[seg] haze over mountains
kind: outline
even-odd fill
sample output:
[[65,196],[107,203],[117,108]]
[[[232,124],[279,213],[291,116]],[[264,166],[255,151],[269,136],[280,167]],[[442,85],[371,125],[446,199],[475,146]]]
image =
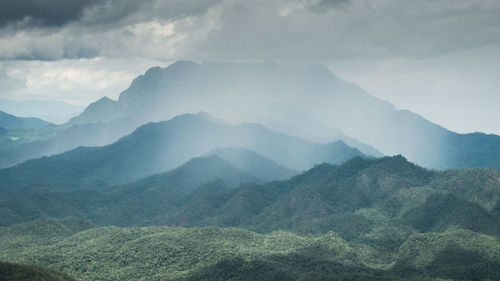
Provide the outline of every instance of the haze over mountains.
[[0,110],[0,127],[4,129],[10,130],[15,129],[39,129],[50,124],[49,122],[42,120],[38,118],[28,117],[30,118],[22,117],[18,117],[7,113]]
[[84,107],[62,102],[42,100],[16,101],[0,98],[0,110],[16,116],[29,117],[36,117],[57,124],[61,124],[67,122],[71,118],[79,114],[83,111]]
[[205,111],[217,117],[234,123],[245,122],[257,122],[277,131],[319,142],[328,142],[339,139],[356,148],[365,154],[376,156],[402,154],[410,160],[426,167],[439,169],[467,167],[499,167],[500,136],[477,133],[471,134],[456,134],[426,120],[414,113],[397,109],[389,103],[371,96],[355,85],[342,81],[325,68],[318,65],[307,66],[277,63],[199,63],[181,61],[162,69],[158,67],[152,68],[134,80],[129,88],[122,93],[117,101],[103,98],[88,106],[82,113],[65,124],[38,132],[35,138],[42,141],[33,144],[11,149],[7,155],[3,156],[2,166],[6,167],[32,158],[61,152],[81,145],[90,146],[108,144],[131,132],[138,126],[151,121],[162,121],[184,113]]

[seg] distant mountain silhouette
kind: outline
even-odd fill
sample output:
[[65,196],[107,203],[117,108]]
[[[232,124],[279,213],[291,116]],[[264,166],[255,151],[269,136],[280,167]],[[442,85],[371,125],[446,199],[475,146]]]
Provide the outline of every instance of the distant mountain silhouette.
[[37,118],[29,117],[31,118],[19,117],[15,116],[2,111],[0,111],[0,127],[7,129],[17,129],[26,128],[37,129],[41,128],[50,124],[50,123],[41,119]]
[[[205,110],[226,120],[259,122],[276,130],[315,139],[342,139],[366,154],[381,156],[378,151],[389,155],[400,154],[421,165],[432,168],[491,167],[500,167],[500,137],[495,135],[475,134],[456,134],[409,111],[396,109],[393,105],[369,95],[356,85],[342,81],[325,68],[319,65],[305,66],[275,63],[198,63],[181,61],[164,68],[154,67],[134,80],[130,87],[122,93],[117,101],[102,99],[69,123],[95,122],[118,120],[132,116],[142,122],[167,119],[181,113]],[[94,108],[103,108],[97,114]],[[371,144],[374,148],[363,144]]]

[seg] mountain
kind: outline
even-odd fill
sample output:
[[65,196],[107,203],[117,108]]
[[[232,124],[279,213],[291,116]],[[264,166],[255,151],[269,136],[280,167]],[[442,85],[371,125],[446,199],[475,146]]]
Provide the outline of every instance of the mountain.
[[389,103],[371,96],[356,85],[341,80],[324,67],[317,65],[301,65],[277,63],[199,63],[180,61],[163,68],[155,67],[135,79],[127,90],[121,93],[118,100],[103,98],[90,105],[80,114],[61,126],[53,126],[35,133],[30,139],[35,142],[18,147],[16,142],[4,150],[0,144],[0,167],[7,167],[32,158],[60,153],[79,146],[107,145],[132,132],[135,128],[148,122],[166,120],[187,112],[207,111],[222,119],[237,122],[250,122],[262,124],[276,131],[318,142],[330,142],[334,140],[342,140],[365,154],[375,156],[402,154],[412,161],[425,167],[439,169],[473,167],[500,167],[500,136],[479,133],[467,134],[458,134],[433,123],[410,111],[397,109]]
[[79,114],[83,111],[84,107],[72,104],[57,101],[39,100],[17,101],[5,99],[0,99],[0,110],[3,111],[8,112],[17,116],[31,116],[40,118],[56,124],[61,124],[68,121],[70,118]]
[[164,122],[152,123],[139,127],[135,132],[110,145],[102,147],[81,147],[58,155],[31,160],[14,167],[0,170],[0,189],[4,194],[25,192],[29,190],[78,189],[84,187],[92,187],[99,188],[104,185],[124,183],[149,175],[170,170],[180,165],[191,158],[208,152],[218,147],[231,146],[238,146],[250,149],[284,166],[300,171],[321,162],[340,163],[356,156],[363,155],[359,151],[350,147],[339,141],[328,144],[318,144],[272,131],[258,124],[227,125],[215,122],[204,114],[195,115],[185,114]]
[[[500,219],[496,210],[500,200],[500,171],[492,169],[453,170],[442,172],[424,169],[409,162],[402,156],[387,157],[379,159],[354,158],[341,165],[321,164],[288,180],[265,182],[246,171],[217,156],[212,155],[191,160],[171,171],[150,176],[130,183],[112,186],[54,186],[43,189],[39,186],[16,193],[3,191],[4,196],[0,203],[0,212],[6,225],[30,220],[46,216],[55,217],[77,216],[101,225],[118,225],[123,226],[154,225],[207,226],[241,227],[263,233],[283,229],[307,235],[324,233],[332,230],[340,234],[344,239],[358,243],[374,243],[378,245],[373,250],[390,256],[411,234],[429,232],[445,232],[455,229],[464,229],[489,235],[500,235]],[[456,183],[465,179],[470,180],[462,186]]]
[[267,158],[260,155],[253,151],[247,149],[236,147],[225,147],[223,148],[217,148],[209,153],[208,155],[215,155],[222,158],[241,170],[246,171],[255,177],[267,181],[288,179],[298,173],[285,167]]
[[217,182],[218,187],[224,186],[226,191],[236,187],[243,183],[259,183],[263,181],[235,167],[218,156],[212,156],[193,158],[181,166],[171,171],[155,175],[124,185],[111,187],[109,192],[102,196],[109,199],[105,206],[110,211],[93,216],[102,224],[109,225],[127,226],[141,224],[146,221],[153,220],[175,210],[182,205],[187,195],[198,190],[208,183]]
[[[165,69],[153,68],[133,81],[130,87],[120,95],[119,101],[115,101],[105,97],[89,105],[81,114],[64,124],[40,130],[25,138],[34,142],[20,146],[13,144],[5,149],[0,146],[0,167],[8,167],[33,158],[61,153],[79,146],[96,146],[107,145],[132,132],[139,126],[152,121],[162,121],[187,112],[199,112],[204,110],[236,123],[245,122],[261,123],[276,131],[296,136],[316,142],[329,143],[335,140],[344,140],[361,151],[374,156],[383,155],[378,150],[344,134],[330,125],[325,126],[303,113],[306,104],[309,110],[314,108],[314,101],[325,98],[320,94],[308,97],[303,101],[305,93],[317,92],[326,82],[328,88],[341,90],[343,98],[362,100],[366,96],[372,102],[379,101],[370,97],[359,89],[333,76],[324,68],[317,66],[302,66],[282,64],[221,64],[215,63],[203,64],[203,68],[197,71],[198,65],[190,62],[178,62]],[[329,107],[329,111],[337,111],[339,108]]]
[[5,129],[18,129],[25,128],[38,129],[45,126],[49,125],[50,123],[46,121],[36,118],[30,117],[32,118],[17,117],[15,116],[2,111],[0,111],[0,127],[4,128]]
[[[371,218],[356,213],[359,209],[368,208],[382,201],[400,189],[430,184],[435,174],[408,162],[402,156],[372,160],[355,158],[338,167],[327,164],[319,165],[306,172],[287,181],[269,183],[261,185],[252,185],[244,186],[234,191],[225,200],[218,203],[212,217],[204,217],[200,220],[209,221],[217,225],[246,227],[253,230],[264,232],[281,229],[285,229],[300,233],[323,233],[331,229],[349,237],[349,231],[368,231],[375,225]],[[194,204],[187,203],[178,212],[178,216],[183,217],[186,212],[191,212],[191,208],[196,208],[201,204],[199,200]],[[178,219],[170,214],[166,224],[178,224]],[[192,222],[183,219],[181,225],[201,224],[197,221]],[[208,199],[206,203],[210,204]]]
[[381,152],[387,155],[403,154],[412,161],[429,168],[494,167],[500,168],[500,136],[477,133],[471,134],[456,134],[409,111],[396,109],[393,105],[371,96],[356,85],[341,80],[324,67],[316,65],[305,66],[275,63],[199,63],[180,61],[165,68],[154,67],[134,80],[129,88],[122,93],[117,101],[107,99],[97,102],[92,108],[104,108],[98,112],[90,110],[73,119],[69,123],[94,122],[108,122],[132,117],[140,122],[163,120],[185,112],[207,111],[221,118],[228,120],[257,122],[279,131],[314,139],[331,140],[347,135],[351,145],[363,144],[356,148],[367,154]]
[[10,167],[30,159],[58,154],[82,146],[102,146],[115,141],[120,137],[130,133],[136,128],[125,122],[109,122],[107,123],[91,123],[68,126],[64,125],[49,125],[33,132],[32,130],[28,132],[18,130],[10,131],[7,137],[16,139],[13,141],[0,143],[0,168]]

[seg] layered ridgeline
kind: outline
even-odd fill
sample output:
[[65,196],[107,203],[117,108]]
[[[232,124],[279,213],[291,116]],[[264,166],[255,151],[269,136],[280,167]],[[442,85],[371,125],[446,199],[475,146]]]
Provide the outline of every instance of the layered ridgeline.
[[[430,122],[411,112],[397,109],[392,105],[371,96],[355,85],[340,80],[324,67],[271,63],[209,63],[177,62],[165,68],[152,68],[134,80],[130,87],[122,93],[117,101],[103,99],[90,106],[79,116],[71,120],[68,124],[87,124],[91,122],[115,122],[132,117],[140,123],[153,120],[164,120],[185,112],[207,111],[221,118],[229,120],[258,122],[276,130],[320,140],[342,139],[366,154],[378,154],[376,150],[359,142],[369,144],[388,155],[403,154],[412,161],[429,168],[485,167],[500,167],[500,137],[495,135],[475,134],[457,134]],[[344,133],[356,139],[348,138]]]
[[[85,196],[85,191],[41,193],[32,193],[50,203],[44,206],[28,203],[34,209],[20,210],[14,215],[38,212],[47,217],[52,214],[42,212],[53,209],[53,216],[79,216],[101,225],[151,225],[137,228],[99,227],[76,218],[61,220],[44,219],[0,228],[0,260],[18,263],[31,263],[63,271],[81,280],[274,280],[425,280],[430,277],[457,280],[498,280],[500,276],[500,171],[492,169],[453,170],[442,172],[430,171],[410,163],[400,156],[375,159],[356,158],[339,166],[322,164],[288,180],[263,183],[248,173],[236,168],[220,157],[212,155],[194,159],[170,172],[149,177],[129,184],[109,187],[107,192],[91,191]],[[13,207],[1,208],[3,218],[9,217],[5,212]]]
[[[248,151],[232,147],[221,153],[192,159],[176,169],[119,185],[93,185],[88,182],[78,185],[50,184],[47,177],[39,184],[29,183],[27,175],[22,182],[5,184],[2,191],[3,197],[0,201],[0,212],[3,226],[44,217],[58,217],[75,216],[84,218],[98,224],[127,226],[144,225],[159,225],[244,227],[253,231],[266,232],[283,229],[304,234],[316,234],[334,230],[346,239],[360,242],[370,239],[391,251],[411,234],[423,232],[441,232],[456,228],[492,235],[500,235],[500,171],[493,169],[452,170],[441,172],[427,170],[411,163],[401,156],[373,159],[355,158],[339,166],[324,164],[318,165],[304,173],[286,180],[267,182],[255,171],[256,164],[265,165],[269,171],[277,171],[276,176],[283,176],[286,169],[258,154],[252,153],[258,160],[237,167],[230,162]],[[392,239],[385,241],[385,231],[391,230]],[[235,150],[241,154],[233,153],[229,157],[224,154]],[[225,150],[217,149],[213,153]]]
[[[30,190],[55,190],[59,188],[67,190],[89,187],[99,188],[108,185],[128,182],[149,175],[170,170],[180,165],[193,157],[208,153],[217,147],[236,146],[252,150],[276,163],[274,172],[279,173],[275,179],[285,177],[293,173],[289,169],[298,171],[307,169],[318,163],[341,163],[362,153],[340,141],[324,144],[320,144],[275,132],[257,124],[245,123],[237,125],[228,125],[215,120],[203,112],[197,115],[185,114],[168,121],[143,125],[131,134],[110,145],[102,147],[82,147],[58,155],[31,160],[13,167],[0,170],[0,191],[5,195],[23,193]],[[251,155],[237,155],[235,151],[225,154],[225,158],[234,155],[229,161],[235,163],[237,167],[245,164],[243,158],[247,157],[249,161],[259,161],[255,156],[253,160]],[[254,163],[253,172],[256,176],[266,180],[273,179],[271,175],[262,173],[258,170],[259,163]]]
[[[221,117],[229,117],[231,121],[239,122],[243,121],[260,122],[275,130],[325,143],[335,140],[341,140],[367,154],[375,156],[383,156],[378,150],[353,138],[347,136],[338,130],[331,127],[326,127],[302,113],[303,109],[314,107],[313,103],[322,102],[314,99],[323,97],[319,95],[309,96],[319,90],[307,80],[315,79],[320,89],[325,81],[325,70],[320,67],[304,67],[293,65],[271,64],[253,64],[231,65],[207,64],[212,70],[203,69],[211,75],[183,68],[196,64],[183,62],[178,62],[163,70],[154,68],[137,78],[126,91],[121,94],[118,102],[105,97],[89,105],[83,113],[63,125],[44,128],[29,136],[21,136],[22,142],[18,142],[19,146],[9,147],[0,147],[0,167],[8,167],[32,158],[60,153],[79,146],[99,146],[109,144],[130,133],[139,126],[148,122],[166,120],[183,113],[205,110]],[[334,79],[328,83],[337,92],[343,92],[342,97],[350,96],[349,89],[357,88],[338,79]],[[292,105],[298,99],[291,96],[301,97],[310,96],[311,100]],[[288,91],[290,95],[283,96],[282,91]],[[237,81],[245,81],[246,84],[238,84]],[[285,83],[282,89],[278,88],[281,83]],[[226,67],[235,67],[234,72]],[[233,75],[225,77],[227,71]],[[217,70],[223,65],[225,70]]]

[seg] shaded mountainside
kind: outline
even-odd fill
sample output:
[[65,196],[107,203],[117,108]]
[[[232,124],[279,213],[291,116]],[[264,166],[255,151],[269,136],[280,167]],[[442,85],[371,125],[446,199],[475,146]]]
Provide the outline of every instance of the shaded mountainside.
[[30,118],[22,117],[18,117],[7,113],[2,111],[0,111],[0,127],[7,129],[16,129],[25,128],[38,129],[45,126],[49,125],[50,123],[41,119],[32,117]]
[[256,124],[227,125],[215,122],[205,114],[192,115],[185,114],[168,121],[148,124],[140,127],[133,133],[108,146],[100,147],[81,147],[62,154],[31,160],[11,168],[0,170],[0,190],[7,195],[22,193],[29,190],[54,190],[61,189],[68,190],[86,187],[100,188],[107,185],[125,183],[146,176],[172,169],[192,158],[209,152],[217,147],[236,146],[252,150],[286,167],[296,170],[308,169],[315,164],[324,162],[339,163],[363,154],[339,141],[328,144],[318,144],[298,138],[275,132]]
[[201,158],[194,158],[177,168],[171,171],[154,175],[131,183],[115,186],[110,186],[105,189],[77,190],[34,190],[30,192],[21,194],[11,199],[0,199],[0,212],[3,218],[0,224],[5,225],[27,221],[42,217],[63,217],[72,216],[90,219],[97,223],[120,225],[135,225],[172,211],[179,207],[184,202],[184,198],[206,183],[216,181],[221,185],[227,186],[227,190],[238,187],[241,183],[258,183],[263,181],[246,172],[238,169],[217,156],[209,156]]
[[63,273],[33,265],[25,265],[8,263],[0,261],[0,280],[7,281],[74,281],[74,279]]

